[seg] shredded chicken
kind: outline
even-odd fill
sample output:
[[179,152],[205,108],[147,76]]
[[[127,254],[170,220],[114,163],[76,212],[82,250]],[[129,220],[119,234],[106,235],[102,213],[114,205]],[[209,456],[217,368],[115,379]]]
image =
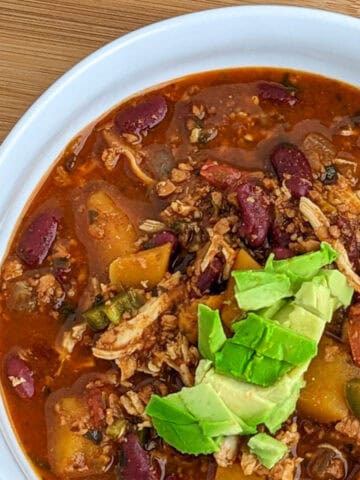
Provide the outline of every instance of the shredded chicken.
[[138,153],[132,148],[127,145],[118,137],[108,130],[104,130],[103,135],[109,146],[109,148],[105,150],[102,155],[102,159],[105,165],[108,170],[113,170],[116,166],[121,155],[123,155],[128,160],[130,168],[137,177],[146,185],[152,185],[156,182],[144,172],[139,166],[141,159]]
[[73,350],[76,344],[80,342],[82,339],[84,334],[87,327],[86,323],[80,323],[82,324],[75,325],[69,330],[68,330],[64,332],[62,340],[61,345],[68,353],[72,353]]
[[360,292],[360,277],[354,272],[346,250],[342,242],[338,239],[333,239],[329,232],[330,222],[319,207],[306,197],[302,197],[300,201],[300,210],[304,217],[311,225],[317,237],[322,241],[326,241],[331,244],[338,254],[336,262],[340,271],[344,274],[349,282],[357,292]]
[[222,467],[227,467],[231,465],[235,460],[238,454],[239,448],[239,444],[240,440],[239,436],[232,435],[225,438],[220,447],[219,451],[214,454],[214,457],[218,465]]
[[228,279],[236,256],[236,252],[228,243],[224,238],[224,236],[214,232],[212,229],[207,229],[210,237],[210,244],[201,262],[200,269],[203,273],[217,254],[222,254],[225,260],[225,264],[223,274],[223,278]]
[[[130,320],[122,323],[114,328],[109,328],[99,339],[93,349],[93,353],[96,357],[108,360],[116,360],[117,364],[122,370],[122,380],[129,378],[136,367],[136,361],[132,354],[146,350],[146,342],[151,339],[146,335],[151,327],[161,314],[166,312],[170,307],[184,295],[183,286],[179,285],[181,274],[178,272],[173,275],[161,285],[161,290],[166,290],[157,297],[153,297],[144,305],[141,308],[136,316]],[[126,368],[127,372],[124,372],[125,360],[127,365],[132,358],[132,366]]]

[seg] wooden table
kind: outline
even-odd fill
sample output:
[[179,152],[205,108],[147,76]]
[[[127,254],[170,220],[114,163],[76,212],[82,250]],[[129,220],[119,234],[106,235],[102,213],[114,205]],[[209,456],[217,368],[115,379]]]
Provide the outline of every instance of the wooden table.
[[360,17],[360,0],[294,0],[277,1],[257,0],[253,1],[217,0],[8,0],[0,0],[0,143],[18,119],[42,92],[57,78],[86,55],[108,42],[130,31],[159,20],[185,13],[216,7],[247,4],[266,4],[270,3],[299,5],[326,9]]

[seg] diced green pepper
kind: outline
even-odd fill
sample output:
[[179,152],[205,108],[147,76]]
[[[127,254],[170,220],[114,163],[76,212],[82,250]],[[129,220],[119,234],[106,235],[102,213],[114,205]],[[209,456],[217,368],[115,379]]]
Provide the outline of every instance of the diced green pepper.
[[360,379],[353,379],[346,384],[346,389],[345,391],[348,404],[353,415],[359,419],[360,419]]
[[135,290],[130,290],[128,291],[119,293],[111,299],[96,306],[83,313],[83,315],[92,329],[96,331],[102,330],[108,326],[110,322],[115,325],[119,324],[124,312],[136,310],[144,303],[141,297]]
[[105,314],[103,310],[103,304],[91,308],[82,314],[86,320],[90,328],[95,331],[99,331],[105,329],[110,323],[108,318]]

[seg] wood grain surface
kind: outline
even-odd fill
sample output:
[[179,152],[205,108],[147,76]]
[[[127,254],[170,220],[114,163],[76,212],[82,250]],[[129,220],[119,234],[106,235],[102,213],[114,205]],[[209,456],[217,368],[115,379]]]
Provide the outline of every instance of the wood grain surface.
[[321,8],[360,17],[360,0],[331,0],[269,1],[194,0],[17,0],[0,0],[0,143],[19,118],[41,93],[63,73],[88,54],[108,42],[130,31],[159,20],[186,13],[217,7],[250,4],[287,4]]

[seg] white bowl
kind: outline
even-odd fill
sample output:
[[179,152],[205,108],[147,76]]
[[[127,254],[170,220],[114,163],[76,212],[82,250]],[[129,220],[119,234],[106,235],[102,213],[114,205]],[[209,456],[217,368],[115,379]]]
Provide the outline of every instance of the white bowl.
[[[212,10],[170,19],[142,29],[116,40],[88,57],[62,77],[44,94],[36,102],[17,124],[0,148],[0,260],[4,256],[8,243],[21,212],[32,194],[61,151],[77,132],[123,99],[139,91],[165,81],[195,72],[236,66],[266,66],[287,67],[318,73],[360,86],[360,20],[323,11],[292,7],[272,6],[246,6]],[[0,480],[16,479],[20,480],[37,478],[22,452],[7,417],[3,403],[0,398]]]

